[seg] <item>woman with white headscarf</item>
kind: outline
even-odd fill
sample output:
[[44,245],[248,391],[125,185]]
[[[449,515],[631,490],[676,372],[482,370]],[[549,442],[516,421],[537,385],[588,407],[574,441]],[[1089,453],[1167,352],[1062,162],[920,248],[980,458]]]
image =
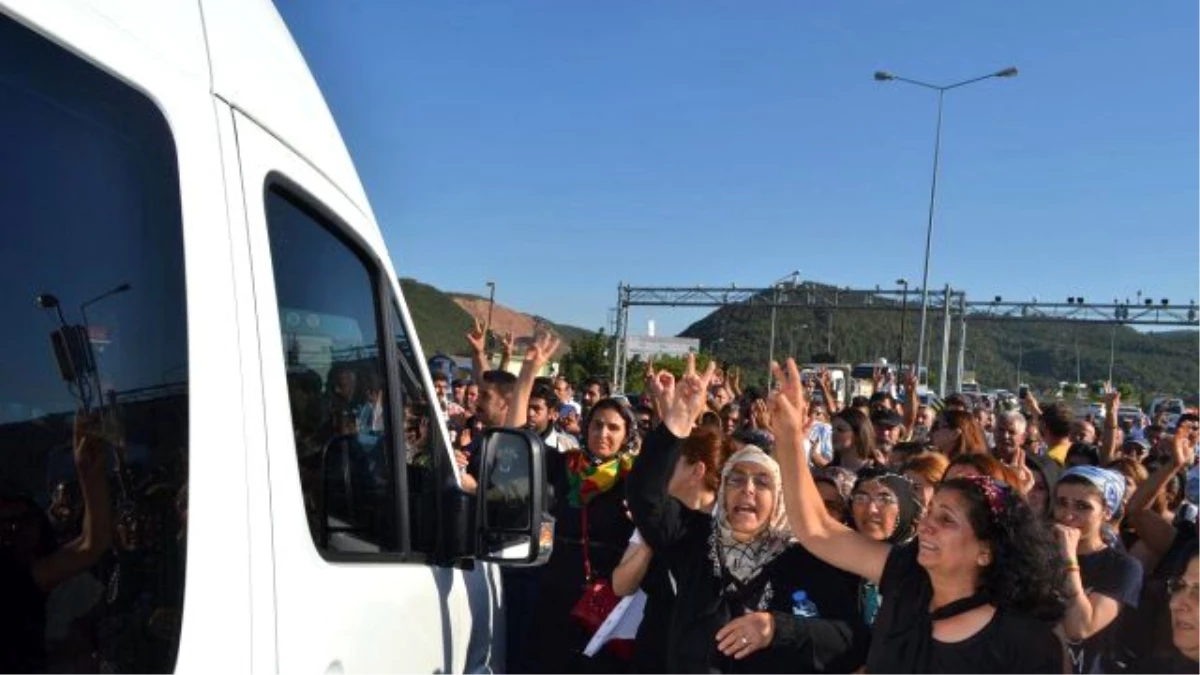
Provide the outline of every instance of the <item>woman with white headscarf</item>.
[[659,373],[649,385],[664,422],[646,437],[640,458],[628,478],[627,497],[634,521],[648,544],[667,561],[678,592],[669,628],[667,663],[668,672],[849,672],[862,664],[868,638],[856,602],[857,579],[818,560],[795,541],[791,534],[780,491],[781,480],[777,463],[756,446],[747,446],[729,458],[723,469],[714,513],[691,510],[667,494],[667,486],[677,459],[679,442],[691,433],[694,420],[703,412],[712,366],[702,375],[696,373],[693,357],[689,357],[688,370],[677,385],[671,373]]

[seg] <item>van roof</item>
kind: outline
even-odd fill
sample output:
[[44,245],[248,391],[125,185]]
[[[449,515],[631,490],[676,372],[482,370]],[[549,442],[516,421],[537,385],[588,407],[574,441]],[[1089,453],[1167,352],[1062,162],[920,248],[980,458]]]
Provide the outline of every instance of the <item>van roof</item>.
[[333,183],[373,222],[374,217],[359,177],[329,108],[299,49],[278,12],[269,0],[200,0],[209,54],[212,92],[254,120],[302,156]]
[[[179,72],[181,78],[207,84],[208,89],[281,140],[325,176],[371,221],[375,221],[361,182],[329,108],[290,32],[270,0],[111,0],[70,0],[80,18],[53,24],[52,33],[62,30],[68,35],[80,32],[79,26],[104,26],[133,48]],[[38,0],[4,0],[16,16],[25,16],[36,24],[62,12],[45,13]]]

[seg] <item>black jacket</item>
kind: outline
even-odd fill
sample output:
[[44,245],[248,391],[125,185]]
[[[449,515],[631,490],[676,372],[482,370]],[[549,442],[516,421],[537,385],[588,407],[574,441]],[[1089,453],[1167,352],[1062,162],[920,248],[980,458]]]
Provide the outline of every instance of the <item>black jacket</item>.
[[[578,626],[570,616],[571,610],[582,595],[585,577],[584,570],[582,509],[569,505],[568,453],[550,452],[545,454],[548,483],[552,490],[550,510],[555,519],[554,548],[551,557],[539,576],[532,637],[536,642],[529,667],[535,672],[614,672],[626,669],[625,665],[612,659],[612,654],[606,649],[590,659],[580,654],[592,635]],[[593,576],[598,579],[611,579],[612,572],[622,557],[634,527],[625,512],[625,481],[620,479],[606,492],[595,496],[587,506],[589,547]]]
[[[775,633],[771,646],[737,662],[717,651],[716,631],[744,611],[735,599],[722,596],[722,585],[709,556],[712,516],[688,509],[667,494],[667,485],[677,459],[679,440],[661,425],[648,435],[627,485],[627,498],[636,524],[657,558],[662,555],[677,583],[677,595],[669,629],[667,667],[669,672],[783,672],[792,673],[849,672],[861,665],[870,638],[857,604],[857,578],[823,563],[798,544],[792,545],[759,573],[773,586],[769,608],[774,617]],[[792,615],[792,593],[803,589],[818,608],[819,618],[801,618]]]

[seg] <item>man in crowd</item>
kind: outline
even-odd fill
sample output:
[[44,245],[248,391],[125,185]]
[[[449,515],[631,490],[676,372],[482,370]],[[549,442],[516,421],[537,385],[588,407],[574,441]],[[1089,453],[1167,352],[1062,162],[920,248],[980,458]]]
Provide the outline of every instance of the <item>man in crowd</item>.
[[582,388],[583,389],[582,400],[582,409],[581,413],[582,419],[586,420],[591,409],[596,403],[603,399],[610,397],[611,393],[611,389],[609,383],[601,377],[593,376],[584,381]]
[[876,448],[886,460],[895,445],[902,440],[905,433],[902,416],[892,408],[880,407],[873,410],[870,419],[876,435]]
[[1046,406],[1041,412],[1039,423],[1042,438],[1047,448],[1046,454],[1061,466],[1066,464],[1066,455],[1071,443],[1070,437],[1072,425],[1075,419],[1071,409],[1065,402],[1057,401]]
[[996,418],[994,428],[994,455],[1002,462],[1011,463],[1017,449],[1023,447],[1026,440],[1027,422],[1024,416],[1018,411],[1013,410],[1004,412]]
[[534,385],[530,397],[528,411],[528,427],[540,436],[546,448],[553,451],[564,452],[578,447],[577,441],[569,435],[558,431],[556,427],[560,405],[558,398],[549,384]]

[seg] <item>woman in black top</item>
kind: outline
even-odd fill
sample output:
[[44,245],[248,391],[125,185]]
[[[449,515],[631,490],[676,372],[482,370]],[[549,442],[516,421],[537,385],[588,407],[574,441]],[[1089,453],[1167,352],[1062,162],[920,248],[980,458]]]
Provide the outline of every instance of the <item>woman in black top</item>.
[[854,598],[855,580],[818,560],[792,540],[778,490],[780,482],[777,464],[757,447],[747,446],[730,457],[724,468],[714,514],[692,510],[668,495],[667,486],[677,458],[679,441],[692,431],[692,422],[704,408],[704,393],[713,371],[712,365],[702,377],[695,372],[694,358],[689,357],[688,371],[677,386],[669,373],[660,373],[651,387],[664,422],[649,434],[628,485],[628,501],[639,530],[658,556],[665,558],[679,587],[669,631],[667,667],[668,672],[847,672],[859,666],[865,641]]
[[1124,477],[1117,472],[1093,466],[1083,465],[1068,469],[1055,487],[1055,514],[1062,556],[1068,560],[1067,592],[1069,599],[1062,627],[1068,642],[1074,673],[1122,672],[1133,659],[1130,640],[1118,630],[1120,615],[1128,608],[1136,608],[1142,585],[1142,567],[1136,559],[1106,542],[1101,531],[1120,512],[1125,485]]
[[[861,534],[876,541],[898,544],[905,544],[911,541],[916,533],[916,524],[920,519],[924,505],[918,497],[914,486],[908,479],[886,469],[864,468],[859,473],[851,492],[852,526]],[[859,583],[858,599],[861,613],[868,626],[873,624],[881,604],[882,598],[877,584],[862,578]]]
[[1194,547],[1183,574],[1170,580],[1168,586],[1170,597],[1169,608],[1171,647],[1161,653],[1152,653],[1135,663],[1131,671],[1137,673],[1196,673],[1200,667],[1200,633],[1197,628],[1200,623],[1200,557]]
[[[668,628],[675,601],[675,587],[663,556],[656,556],[636,530],[612,578],[614,591],[621,596],[631,595],[641,589],[646,595],[643,617],[635,637],[632,664],[633,673],[666,673]],[[691,510],[711,513],[715,505],[721,480],[721,470],[731,450],[729,440],[720,433],[706,429],[697,429],[678,446],[679,456],[668,483],[668,494]]]
[[[589,659],[582,653],[593,634],[571,617],[572,610],[583,594],[585,583],[585,560],[590,562],[593,580],[610,580],[634,528],[624,505],[626,475],[633,466],[636,419],[621,401],[609,397],[598,402],[588,412],[583,450],[544,453],[552,501],[549,510],[555,519],[554,550],[540,577],[540,584],[533,610],[531,638],[535,643],[527,655],[531,671],[548,673],[621,672],[627,669],[627,664],[610,650],[604,650]],[[523,364],[506,422],[510,426],[525,427],[534,379],[558,346],[558,339],[540,334],[530,347]]]
[[1012,489],[988,477],[961,478],[943,483],[933,498],[929,512],[921,518],[916,542],[901,547],[869,539],[829,517],[824,511],[805,456],[808,451],[808,405],[794,360],[789,359],[786,373],[775,364],[775,375],[783,387],[773,398],[773,416],[789,517],[799,541],[824,561],[877,583],[884,600],[872,632],[866,670],[873,673],[958,672],[1063,672],[1063,654],[1052,624],[1062,616],[1064,567],[1051,532]]

